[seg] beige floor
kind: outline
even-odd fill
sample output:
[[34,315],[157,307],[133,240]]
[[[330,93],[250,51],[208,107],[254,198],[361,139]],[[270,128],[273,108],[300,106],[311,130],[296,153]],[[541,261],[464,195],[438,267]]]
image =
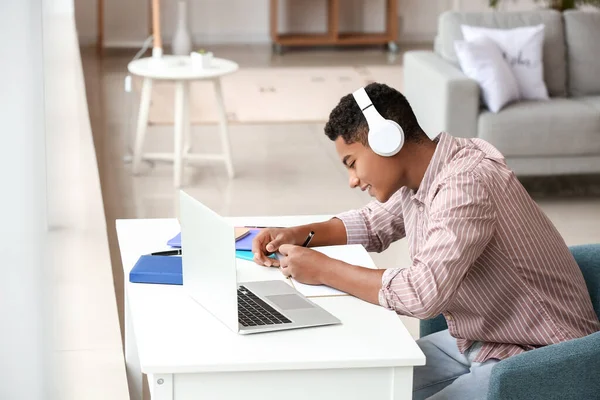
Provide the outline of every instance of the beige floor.
[[[234,180],[228,180],[224,166],[217,164],[206,164],[185,168],[184,189],[222,215],[322,214],[334,213],[363,205],[369,200],[363,192],[349,189],[345,170],[337,158],[333,145],[323,134],[323,124],[272,124],[268,125],[235,125],[230,128],[233,155],[237,176]],[[176,213],[175,191],[172,186],[172,170],[169,164],[145,165],[141,176],[132,176],[130,166],[122,161],[130,143],[137,113],[137,97],[123,92],[123,80],[126,74],[126,64],[135,52],[109,54],[100,59],[91,51],[84,51],[83,57],[89,105],[101,178],[117,291],[122,291],[122,275],[114,228],[115,218],[136,218],[174,217]],[[268,46],[238,46],[215,49],[219,56],[236,60],[242,66],[369,65],[401,63],[401,54],[391,58],[383,50],[334,50],[293,51],[280,56],[272,56]],[[600,242],[600,197],[555,197],[547,195],[536,199],[554,222],[568,244]],[[405,241],[400,241],[381,254],[372,254],[376,263],[383,268],[406,265],[409,261]],[[193,148],[204,151],[218,150],[219,142],[215,127],[193,126]],[[167,151],[172,148],[172,128],[155,126],[148,130],[147,149]],[[411,332],[416,335],[416,321],[404,319]]]

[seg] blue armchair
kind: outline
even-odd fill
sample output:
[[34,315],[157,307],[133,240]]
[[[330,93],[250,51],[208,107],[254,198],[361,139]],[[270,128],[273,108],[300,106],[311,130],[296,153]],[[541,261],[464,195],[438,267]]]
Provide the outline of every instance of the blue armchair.
[[[511,357],[496,364],[492,370],[487,400],[514,400],[550,400],[554,399],[569,400],[593,399],[600,397],[600,331],[585,337],[547,346]],[[573,255],[581,269],[596,313],[600,319],[600,244],[571,246]],[[441,315],[433,319],[420,321],[421,337],[447,328],[445,318]]]

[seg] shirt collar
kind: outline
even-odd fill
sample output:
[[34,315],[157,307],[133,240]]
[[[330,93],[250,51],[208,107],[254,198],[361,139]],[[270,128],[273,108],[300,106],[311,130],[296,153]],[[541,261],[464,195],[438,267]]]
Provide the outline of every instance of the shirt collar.
[[424,204],[427,195],[435,179],[439,173],[452,157],[453,152],[452,149],[455,145],[453,137],[442,131],[434,140],[437,144],[436,148],[424,175],[421,183],[413,198]]

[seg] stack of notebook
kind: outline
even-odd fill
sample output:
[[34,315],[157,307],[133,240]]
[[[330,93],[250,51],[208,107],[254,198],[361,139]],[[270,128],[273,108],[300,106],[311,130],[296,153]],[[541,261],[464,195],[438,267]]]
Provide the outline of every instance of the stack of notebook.
[[[130,282],[141,283],[170,284],[182,285],[182,260],[180,256],[142,255],[138,260],[129,275]],[[260,230],[248,228],[235,228],[236,238],[236,257],[238,258],[253,261],[252,244],[253,240]],[[181,233],[168,240],[167,245],[173,248],[181,248]]]

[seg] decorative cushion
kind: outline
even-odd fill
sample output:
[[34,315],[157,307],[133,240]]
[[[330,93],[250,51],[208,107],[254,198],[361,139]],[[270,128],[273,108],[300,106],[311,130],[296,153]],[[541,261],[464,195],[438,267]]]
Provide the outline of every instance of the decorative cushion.
[[507,29],[544,24],[543,64],[544,80],[551,97],[566,97],[566,84],[567,74],[565,40],[562,13],[552,10],[541,10],[521,12],[462,12],[448,11],[443,13],[438,20],[438,30],[434,49],[440,56],[454,65],[459,66],[454,44],[455,40],[463,40],[461,25],[477,26],[500,29]]
[[486,37],[482,36],[470,41],[456,41],[455,45],[461,68],[466,75],[478,82],[482,92],[484,102],[490,111],[495,113],[501,110],[506,104],[519,99],[519,86],[511,68],[504,58],[500,47],[493,41]]
[[544,100],[549,98],[547,89],[543,79],[542,49],[544,36],[544,24],[531,27],[523,27],[511,29],[495,29],[461,25],[463,36],[468,42],[482,37],[486,37],[492,40],[498,45],[511,68],[519,85],[521,99],[540,99]]

